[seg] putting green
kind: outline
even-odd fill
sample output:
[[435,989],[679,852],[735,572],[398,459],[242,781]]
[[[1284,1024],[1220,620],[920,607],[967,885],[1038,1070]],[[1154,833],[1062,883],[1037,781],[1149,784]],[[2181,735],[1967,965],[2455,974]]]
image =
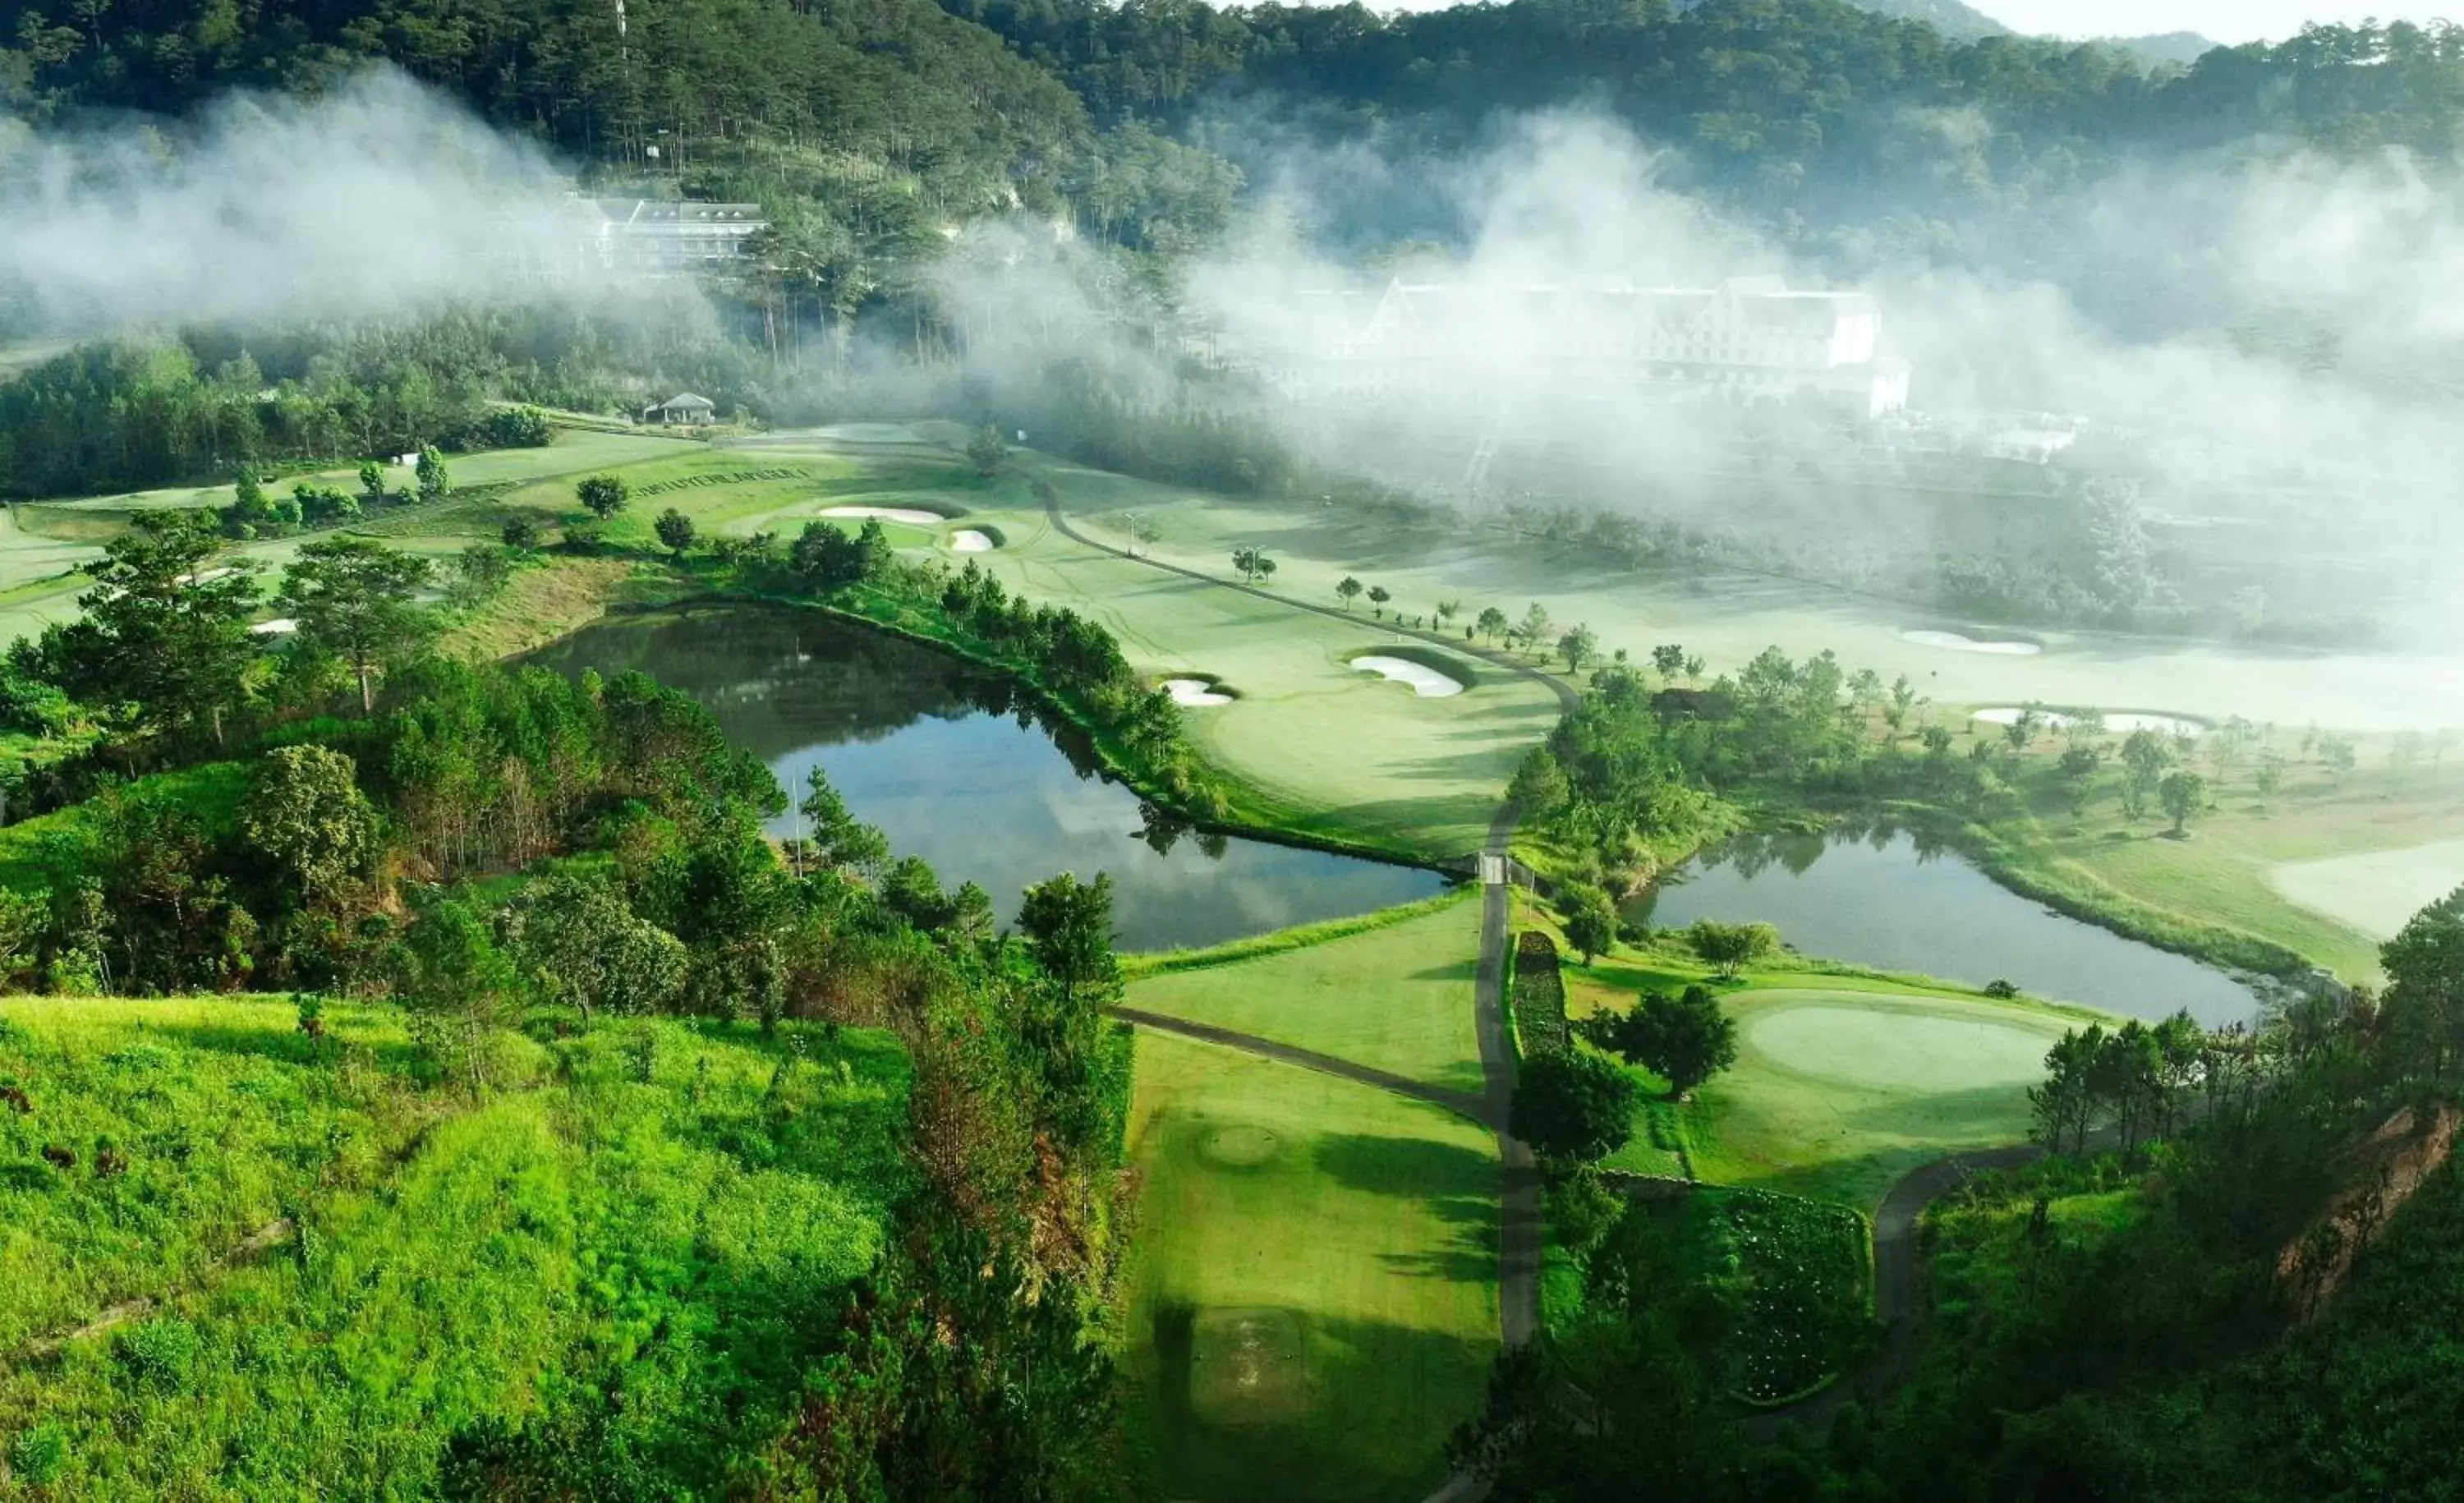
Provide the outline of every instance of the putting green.
[[2464,886],[2464,840],[2448,840],[2402,850],[2376,851],[2335,858],[2277,865],[2269,873],[2271,884],[2291,902],[2338,920],[2376,939],[2391,939],[2415,913]]
[[1950,1016],[1955,1004],[1773,992],[1743,1024],[1741,1043],[1775,1069],[1863,1089],[1938,1093],[2033,1083],[2041,1076],[2051,1029],[2013,1021],[2009,1016]]

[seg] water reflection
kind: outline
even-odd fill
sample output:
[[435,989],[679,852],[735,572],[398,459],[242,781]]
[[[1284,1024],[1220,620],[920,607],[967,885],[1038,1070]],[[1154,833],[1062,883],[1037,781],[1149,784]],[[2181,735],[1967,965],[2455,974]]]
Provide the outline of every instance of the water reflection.
[[[706,705],[732,740],[759,756],[791,791],[802,789],[810,767],[821,766],[856,816],[884,829],[894,851],[926,858],[949,887],[972,879],[993,894],[1007,919],[1023,888],[1061,870],[1114,875],[1119,942],[1133,950],[1201,945],[1300,923],[1355,914],[1430,895],[1444,884],[1433,873],[1199,831],[1102,777],[1083,735],[994,675],[913,644],[801,612],[733,608],[632,618],[599,625],[536,654],[533,660],[562,672],[645,670]],[[799,832],[792,812],[772,823],[782,836]]]
[[1843,825],[1826,833],[1744,834],[1676,870],[1626,908],[1629,920],[1675,928],[1701,918],[1772,923],[1798,951],[1887,969],[1917,971],[1974,984],[2008,979],[2032,996],[2080,1002],[2153,1019],[2186,1006],[2204,1023],[2219,1025],[2255,1016],[2258,1001],[2249,989],[2220,971],[2052,912],[1993,883],[1937,834],[1877,821]]

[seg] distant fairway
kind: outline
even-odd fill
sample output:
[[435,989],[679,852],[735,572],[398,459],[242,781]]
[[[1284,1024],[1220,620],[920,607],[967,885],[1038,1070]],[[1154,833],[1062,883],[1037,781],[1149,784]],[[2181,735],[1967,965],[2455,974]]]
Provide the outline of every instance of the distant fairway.
[[2464,886],[2464,840],[2449,840],[2399,850],[2376,851],[2330,859],[2278,865],[2269,873],[2273,886],[2290,901],[2327,916],[2376,939],[2392,938],[2416,912]]
[[1218,1503],[1253,1499],[1414,1499],[1441,1480],[1445,1435],[1479,1409],[1497,1338],[1497,1164],[1489,1134],[1442,1111],[1331,1076],[1145,1030],[1139,1036],[1131,1143],[1142,1180],[1137,1247],[1128,1277],[1127,1363],[1135,1381],[1130,1427],[1152,1482],[1145,1495]]
[[1473,1021],[1472,995],[1479,950],[1480,911],[1478,902],[1459,900],[1429,914],[1365,933],[1244,961],[1148,977],[1133,984],[1128,1000],[1134,1006],[1314,1050],[1441,1087],[1478,1093],[1484,1082]]

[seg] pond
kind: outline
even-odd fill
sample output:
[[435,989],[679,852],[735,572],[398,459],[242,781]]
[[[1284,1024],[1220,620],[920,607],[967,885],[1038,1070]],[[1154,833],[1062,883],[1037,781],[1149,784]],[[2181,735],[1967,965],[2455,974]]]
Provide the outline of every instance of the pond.
[[1770,922],[1800,952],[1892,970],[1912,971],[1980,985],[2006,979],[2033,997],[2081,1003],[2151,1020],[2186,1007],[2203,1024],[2217,1026],[2255,1018],[2259,1004],[2253,991],[2221,971],[2061,915],[2001,887],[1957,854],[1905,830],[1886,828],[1818,834],[1742,837],[1683,865],[1627,906],[1626,917],[1665,929],[1701,919]]
[[[894,852],[925,858],[950,888],[971,879],[992,894],[1004,922],[1013,918],[1022,890],[1061,871],[1113,876],[1118,944],[1133,951],[1193,947],[1391,906],[1439,893],[1446,880],[1430,872],[1190,830],[1099,773],[1071,726],[1048,722],[1001,676],[899,639],[803,612],[729,608],[606,621],[533,655],[532,661],[570,674],[642,670],[706,705],[732,740],[759,756],[799,802],[811,767],[820,766],[856,817],[884,830]],[[798,832],[793,812],[771,823],[779,835]]]

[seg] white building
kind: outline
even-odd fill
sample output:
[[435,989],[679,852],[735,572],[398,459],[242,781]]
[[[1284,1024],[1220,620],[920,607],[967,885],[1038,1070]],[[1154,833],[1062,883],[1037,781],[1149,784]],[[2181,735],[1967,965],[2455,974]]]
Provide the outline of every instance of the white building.
[[1725,392],[1743,399],[1814,396],[1866,418],[1903,409],[1910,387],[1906,366],[1880,354],[1881,313],[1869,294],[1789,291],[1777,277],[1732,279],[1709,290],[1639,288],[1627,284],[1391,283],[1382,293],[1303,293],[1291,339],[1257,361],[1267,382],[1293,402],[1385,401],[1485,405],[1495,393],[1582,402],[1636,393]]
[[556,280],[686,276],[728,269],[748,257],[751,240],[769,224],[757,204],[570,197],[546,211],[497,222],[483,257],[495,268],[520,276]]

